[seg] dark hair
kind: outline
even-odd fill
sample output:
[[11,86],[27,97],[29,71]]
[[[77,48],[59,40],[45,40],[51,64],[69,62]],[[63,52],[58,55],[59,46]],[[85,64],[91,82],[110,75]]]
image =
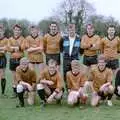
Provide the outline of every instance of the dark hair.
[[13,27],[14,30],[16,26],[18,28],[21,29],[23,28],[18,24],[15,24]]
[[31,25],[30,27],[31,28],[29,29],[34,28],[38,29],[39,28],[35,25]]
[[91,28],[94,28],[94,25],[92,24],[88,24],[87,23],[86,28],[89,26],[91,26]]
[[115,28],[115,25],[109,25],[108,28]]
[[51,24],[56,24],[58,27],[58,23],[55,21],[53,21],[48,25],[51,26]]

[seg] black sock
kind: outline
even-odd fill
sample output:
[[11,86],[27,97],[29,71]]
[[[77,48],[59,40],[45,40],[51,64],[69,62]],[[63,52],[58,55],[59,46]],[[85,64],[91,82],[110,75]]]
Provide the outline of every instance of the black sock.
[[101,100],[105,100],[106,98],[105,94],[104,93],[104,92],[99,91],[98,94],[101,98]]
[[21,107],[24,107],[24,92],[20,92],[22,93],[17,93]]
[[46,102],[45,95],[45,90],[43,89],[39,90],[37,92],[41,100],[44,100],[42,101]]
[[5,92],[6,84],[6,80],[7,79],[3,78],[1,80],[1,86],[2,94],[6,93]]
[[110,94],[109,92],[108,96],[108,100],[111,100],[113,95],[114,94]]

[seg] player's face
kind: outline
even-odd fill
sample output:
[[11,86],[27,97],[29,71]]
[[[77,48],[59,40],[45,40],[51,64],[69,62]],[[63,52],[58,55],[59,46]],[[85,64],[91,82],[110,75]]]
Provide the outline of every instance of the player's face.
[[4,30],[2,29],[0,29],[0,38],[3,38],[4,36]]
[[75,25],[71,26],[73,27],[69,27],[69,35],[70,37],[74,37],[75,35]]
[[38,29],[36,28],[31,28],[31,30],[30,31],[32,36],[35,37],[38,35]]
[[51,24],[50,27],[50,34],[54,35],[57,34],[58,30],[58,28],[56,24]]
[[54,75],[56,72],[56,64],[49,64],[48,68],[50,75]]
[[98,66],[101,71],[103,71],[105,69],[106,65],[106,64],[105,60],[98,60]]
[[77,75],[80,71],[78,66],[71,66],[72,68],[72,73],[75,75]]
[[13,30],[14,36],[16,36],[17,37],[21,35],[21,29],[17,27],[16,26]]
[[20,63],[20,66],[23,71],[26,71],[29,65],[29,63],[27,62],[24,62]]
[[113,27],[109,27],[107,33],[108,31],[108,35],[113,36],[115,35],[115,28]]
[[93,35],[94,33],[94,28],[91,26],[87,26],[87,31],[88,35]]

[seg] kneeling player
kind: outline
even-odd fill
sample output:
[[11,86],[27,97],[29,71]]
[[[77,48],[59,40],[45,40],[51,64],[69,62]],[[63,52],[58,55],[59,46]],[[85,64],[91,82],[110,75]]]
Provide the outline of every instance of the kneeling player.
[[36,79],[36,75],[35,71],[30,69],[29,66],[29,62],[27,58],[22,58],[20,61],[20,66],[17,67],[16,72],[16,76],[18,83],[17,88],[17,92],[21,108],[22,107],[24,107],[24,99],[23,95],[24,97],[24,92],[27,91],[28,93],[28,103],[29,105],[33,105],[34,104],[35,94]]
[[76,105],[74,104],[79,103],[79,101],[80,99],[82,103],[85,104],[87,99],[87,97],[84,93],[84,84],[87,79],[86,75],[81,72],[80,71],[80,66],[78,61],[76,60],[74,60],[71,62],[71,66],[72,70],[67,72],[66,79],[67,77],[68,90],[69,94],[68,95],[68,104],[71,105]]
[[111,99],[113,95],[114,89],[111,83],[112,83],[113,74],[111,69],[109,69],[106,67],[106,63],[103,55],[100,55],[98,58],[98,64],[96,66],[92,66],[90,73],[91,73],[90,76],[91,74],[90,80],[92,80],[92,85],[91,85],[93,93],[91,103],[92,106],[97,106],[101,99],[102,100],[106,100],[107,98],[107,102],[108,106],[112,106],[112,102]]
[[41,100],[41,105],[44,105],[47,101],[47,103],[51,103],[55,101],[58,102],[60,102],[62,97],[63,93],[62,79],[60,74],[58,70],[57,69],[57,65],[55,60],[51,59],[48,62],[48,67],[44,69],[40,76],[39,83],[37,85],[37,91],[39,96]]
[[114,92],[116,95],[117,96],[120,98],[120,68],[118,68],[116,72],[115,81],[115,91]]

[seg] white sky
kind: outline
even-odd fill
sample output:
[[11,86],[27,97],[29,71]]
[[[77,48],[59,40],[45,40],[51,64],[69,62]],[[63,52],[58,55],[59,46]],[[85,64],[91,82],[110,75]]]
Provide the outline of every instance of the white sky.
[[[53,14],[53,10],[57,8],[62,0],[0,0],[0,18],[12,18],[23,19],[23,18],[27,19],[31,21],[35,21],[36,22],[47,17],[48,17]],[[116,19],[120,21],[120,0],[87,0],[92,3],[96,9],[96,11],[99,15],[100,14],[107,16],[112,16],[116,18]]]

